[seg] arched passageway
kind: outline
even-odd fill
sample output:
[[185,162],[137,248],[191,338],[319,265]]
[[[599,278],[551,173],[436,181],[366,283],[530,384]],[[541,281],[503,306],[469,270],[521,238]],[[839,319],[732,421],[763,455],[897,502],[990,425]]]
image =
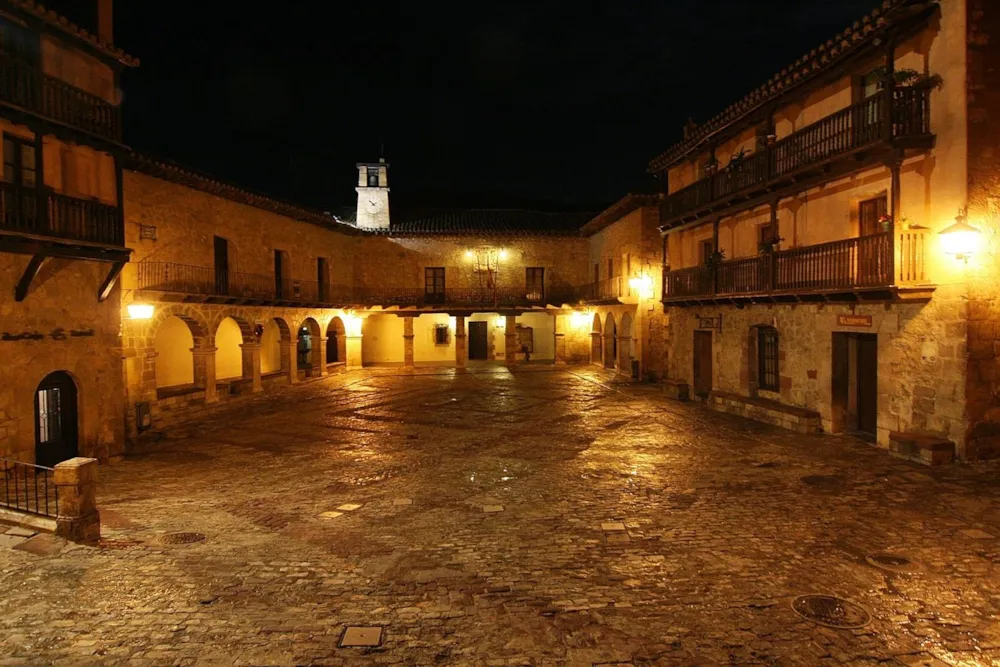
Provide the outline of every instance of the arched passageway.
[[326,358],[326,363],[329,364],[346,362],[346,332],[344,324],[340,317],[334,317],[330,322],[327,329]]
[[194,344],[194,337],[189,325],[178,317],[170,316],[162,321],[157,329],[154,339],[155,363],[155,384],[157,388],[194,384],[194,363],[192,351]]
[[57,371],[46,376],[36,389],[34,405],[35,437],[35,464],[50,467],[78,455],[78,390],[74,379],[66,371]]
[[304,370],[307,375],[311,376],[320,375],[323,356],[323,352],[321,348],[321,330],[316,320],[310,317],[305,319],[297,329],[297,367],[300,371]]
[[219,323],[215,333],[215,371],[217,380],[240,378],[243,373],[242,352],[243,334],[239,323],[231,317],[227,317]]
[[261,373],[266,374],[281,371],[287,369],[287,360],[283,360],[281,346],[282,342],[288,340],[288,331],[287,324],[276,318],[272,318],[264,323],[261,338]]
[[608,313],[606,319],[604,327],[604,364],[606,368],[612,369],[616,367],[618,350],[617,331],[617,327],[612,313]]
[[603,328],[600,316],[595,313],[592,326],[591,339],[591,363],[601,363],[603,356],[603,346],[602,342]]

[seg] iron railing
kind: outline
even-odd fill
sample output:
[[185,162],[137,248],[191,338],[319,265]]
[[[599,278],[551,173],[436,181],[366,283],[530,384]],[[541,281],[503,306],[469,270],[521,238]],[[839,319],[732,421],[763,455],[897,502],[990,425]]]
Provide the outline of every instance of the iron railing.
[[8,56],[0,56],[0,100],[11,105],[85,131],[120,143],[122,132],[120,107],[102,98],[42,72],[40,67]]
[[[759,150],[665,197],[662,204],[662,220],[674,219],[744,191],[763,186],[776,179],[789,176],[805,168],[820,164],[836,156],[847,154],[884,140],[930,135],[929,86],[895,87],[890,113],[886,111],[887,91],[883,91],[807,126],[774,143]],[[885,127],[891,115],[891,128]]]
[[0,458],[0,474],[3,478],[3,495],[0,499],[0,506],[23,513],[52,517],[57,517],[59,506],[58,490],[54,482],[54,469],[7,459]]
[[578,290],[578,296],[581,301],[592,301],[615,300],[624,295],[622,289],[622,280],[620,276],[597,281],[581,286]]
[[90,242],[116,246],[124,246],[124,227],[121,208],[95,200],[87,200],[53,192],[45,188],[33,188],[17,186],[6,182],[0,182],[0,230],[6,230],[70,240]]
[[761,295],[774,292],[797,293],[874,288],[923,283],[926,279],[924,263],[926,230],[910,229],[858,237],[720,262],[713,267],[699,266],[664,272],[664,301],[682,300],[694,297]]

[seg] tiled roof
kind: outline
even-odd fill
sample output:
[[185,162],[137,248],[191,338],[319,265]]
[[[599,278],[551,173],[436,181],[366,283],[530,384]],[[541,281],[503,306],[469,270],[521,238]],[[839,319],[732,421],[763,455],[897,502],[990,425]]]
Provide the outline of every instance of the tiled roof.
[[573,212],[553,213],[519,209],[465,209],[461,210],[437,210],[397,214],[393,213],[391,226],[389,230],[376,233],[395,235],[426,234],[447,235],[463,235],[467,234],[488,235],[578,235],[580,229],[592,216],[592,212]]
[[117,60],[126,66],[135,67],[140,64],[139,59],[126,53],[121,49],[108,42],[101,41],[98,36],[74,24],[66,18],[47,8],[43,4],[30,0],[6,0],[12,5],[43,20],[47,23],[65,32],[86,42],[99,51]]
[[581,232],[586,235],[591,235],[614,223],[638,208],[657,205],[661,198],[661,194],[643,193],[629,193],[587,222]]
[[877,9],[831,39],[803,56],[774,76],[766,83],[710,120],[700,125],[685,139],[650,161],[648,169],[651,173],[667,168],[697,148],[713,134],[762,107],[776,98],[833,66],[843,61],[865,46],[878,44],[891,28],[919,14],[927,15],[938,6],[937,0],[884,0],[881,9]]
[[130,169],[230,200],[291,218],[350,234],[361,233],[354,225],[345,223],[333,215],[289,203],[245,189],[165,160],[136,153],[131,153],[127,165]]

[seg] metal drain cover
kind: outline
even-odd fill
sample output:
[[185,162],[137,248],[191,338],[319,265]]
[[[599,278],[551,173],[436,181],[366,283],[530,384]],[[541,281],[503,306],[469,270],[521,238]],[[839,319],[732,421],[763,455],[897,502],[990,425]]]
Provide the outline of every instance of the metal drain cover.
[[920,564],[913,561],[904,556],[898,554],[884,553],[878,553],[865,556],[865,560],[871,565],[878,568],[894,572],[913,572],[921,570]]
[[176,545],[191,544],[205,541],[207,537],[203,534],[194,532],[173,532],[160,535],[159,542],[163,544]]
[[846,599],[825,595],[804,595],[794,599],[791,605],[794,612],[806,619],[823,626],[840,629],[854,629],[866,627],[872,620],[871,614],[858,604]]

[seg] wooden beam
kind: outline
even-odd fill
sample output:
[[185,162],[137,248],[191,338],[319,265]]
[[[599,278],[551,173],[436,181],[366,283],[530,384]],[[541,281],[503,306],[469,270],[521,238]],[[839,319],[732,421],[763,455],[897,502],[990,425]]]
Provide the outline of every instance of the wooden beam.
[[98,302],[104,302],[110,294],[120,274],[126,263],[123,259],[113,263],[105,279],[102,283],[98,291]]
[[32,256],[21,277],[15,288],[15,302],[22,302],[26,297],[31,284],[38,273],[43,263],[47,256],[43,253],[39,253]]

